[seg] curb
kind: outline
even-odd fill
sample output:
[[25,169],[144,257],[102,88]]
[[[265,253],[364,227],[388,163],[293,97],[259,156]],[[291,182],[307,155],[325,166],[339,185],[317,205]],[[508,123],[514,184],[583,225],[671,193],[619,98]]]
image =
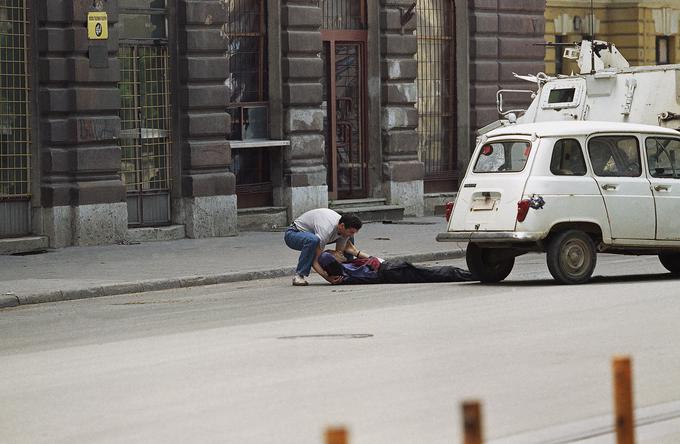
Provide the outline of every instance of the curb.
[[[0,309],[24,305],[65,301],[126,294],[131,294],[191,287],[249,281],[253,280],[278,278],[292,275],[295,270],[293,266],[273,269],[217,275],[193,276],[178,278],[160,279],[127,283],[121,283],[69,290],[59,290],[32,294],[20,295],[9,294],[0,296]],[[456,249],[451,251],[394,256],[386,258],[392,260],[402,260],[412,262],[428,262],[460,258],[464,256],[466,250]]]
[[0,308],[5,308],[14,307],[20,305],[20,302],[18,297],[12,293],[8,293],[6,294],[0,295]]

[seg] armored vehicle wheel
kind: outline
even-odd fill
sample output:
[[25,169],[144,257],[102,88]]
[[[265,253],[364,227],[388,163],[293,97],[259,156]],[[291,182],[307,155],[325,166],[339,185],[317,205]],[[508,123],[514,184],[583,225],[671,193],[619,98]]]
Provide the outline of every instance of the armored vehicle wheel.
[[579,230],[567,230],[556,235],[549,243],[547,253],[547,265],[552,276],[559,282],[565,284],[579,284],[587,282],[592,275],[596,264],[596,249],[595,244],[589,235]]
[[514,256],[509,257],[506,250],[483,248],[476,244],[472,243],[467,245],[466,258],[467,265],[474,278],[486,283],[494,283],[499,282],[506,278],[512,270],[515,260]]
[[680,253],[663,253],[659,255],[659,259],[662,265],[669,271],[674,274],[680,274]]

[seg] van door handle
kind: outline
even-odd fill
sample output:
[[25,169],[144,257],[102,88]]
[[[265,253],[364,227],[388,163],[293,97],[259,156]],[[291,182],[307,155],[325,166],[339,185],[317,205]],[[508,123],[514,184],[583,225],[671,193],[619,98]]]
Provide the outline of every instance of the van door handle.
[[666,191],[666,192],[670,190],[670,187],[665,185],[656,185],[655,187],[654,185],[654,190],[658,192]]
[[601,188],[606,191],[610,191],[615,190],[619,187],[617,185],[607,184],[603,184]]

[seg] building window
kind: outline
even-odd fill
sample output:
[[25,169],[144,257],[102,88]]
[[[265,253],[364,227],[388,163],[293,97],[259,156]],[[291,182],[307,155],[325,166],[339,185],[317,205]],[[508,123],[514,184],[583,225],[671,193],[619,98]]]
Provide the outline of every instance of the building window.
[[121,130],[119,141],[122,153],[122,179],[128,192],[128,221],[131,226],[160,225],[170,223],[171,149],[170,81],[166,0],[119,0],[120,14],[120,40],[119,57],[121,72],[119,87],[121,94]]
[[669,64],[670,62],[670,40],[668,36],[656,36],[656,65]]
[[366,3],[364,0],[321,0],[320,5],[323,16],[323,22],[322,29],[329,30],[362,30],[366,29],[367,20]]
[[29,2],[22,0],[0,0],[0,238],[24,235],[30,233],[31,165],[31,130],[30,97],[29,40]]
[[28,10],[24,0],[8,0],[0,3],[0,200],[30,199],[30,147],[31,143],[29,94],[28,45]]
[[455,83],[455,69],[454,2],[450,0],[422,0],[418,3],[417,34],[418,49],[416,57],[418,64],[418,78],[417,82],[418,96],[417,106],[419,118],[418,132],[419,138],[419,156],[425,167],[425,192],[451,191],[455,189],[457,177],[456,169],[457,163],[455,148],[456,133],[455,112],[456,106]]
[[[248,141],[268,139],[269,133],[267,23],[266,0],[226,0],[227,22],[224,27],[227,40],[226,55],[229,61],[230,76],[226,81],[231,90],[231,96],[227,105],[227,111],[231,117],[231,132],[228,139],[239,141]],[[236,191],[240,208],[263,206],[269,206],[273,203],[271,173],[271,149],[266,147],[250,146],[246,148],[239,148],[235,142],[232,146],[232,166],[236,179]]]
[[266,32],[266,9],[265,0],[226,0],[228,16],[225,28],[227,40],[227,57],[229,61],[230,75],[227,82],[231,89],[231,95],[228,105],[228,111],[232,119],[232,128],[230,139],[240,140],[268,138],[268,84]]

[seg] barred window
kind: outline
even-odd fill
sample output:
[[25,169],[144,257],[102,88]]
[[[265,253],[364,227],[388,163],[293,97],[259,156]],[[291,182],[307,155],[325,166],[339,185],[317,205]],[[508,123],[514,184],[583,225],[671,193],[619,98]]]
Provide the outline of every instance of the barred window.
[[224,28],[227,39],[226,55],[229,61],[230,74],[226,82],[231,89],[231,96],[227,105],[232,121],[231,139],[255,139],[268,137],[268,82],[266,32],[266,0],[226,0],[228,18]]
[[329,30],[361,30],[366,29],[367,22],[366,17],[367,17],[366,4],[365,0],[321,0],[320,5],[323,16],[323,23],[322,28]]
[[2,0],[0,4],[0,201],[5,199],[30,198],[30,148],[31,142],[29,101],[28,38],[28,8],[24,0]]

